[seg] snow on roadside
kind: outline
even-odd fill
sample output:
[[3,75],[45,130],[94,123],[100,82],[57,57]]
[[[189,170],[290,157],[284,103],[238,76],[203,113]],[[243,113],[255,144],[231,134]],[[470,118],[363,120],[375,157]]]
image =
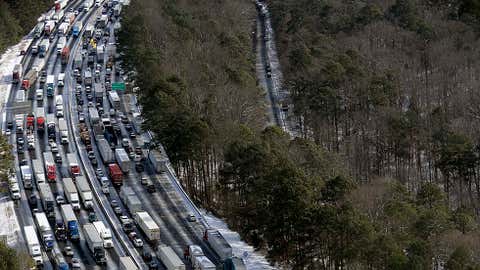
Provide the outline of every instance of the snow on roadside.
[[224,221],[219,218],[214,216],[209,213],[208,214],[203,210],[201,210],[203,217],[210,226],[211,227],[217,229],[231,246],[233,250],[233,254],[238,257],[243,259],[245,263],[248,270],[264,270],[277,269],[270,265],[264,256],[255,251],[253,247],[242,241],[239,234],[229,229],[227,225]]
[[9,95],[11,90],[12,74],[14,68],[16,64],[20,63],[23,57],[19,54],[22,48],[26,48],[32,43],[32,38],[28,37],[31,35],[27,35],[17,44],[7,48],[5,52],[0,56],[0,111],[2,114],[2,120],[4,120],[6,116],[5,111],[5,105],[8,100]]
[[12,247],[16,245],[18,241],[18,236],[21,234],[19,224],[15,214],[14,205],[13,201],[9,200],[4,200],[9,198],[8,194],[7,197],[1,198],[0,207],[0,237],[6,237],[6,242],[8,246]]

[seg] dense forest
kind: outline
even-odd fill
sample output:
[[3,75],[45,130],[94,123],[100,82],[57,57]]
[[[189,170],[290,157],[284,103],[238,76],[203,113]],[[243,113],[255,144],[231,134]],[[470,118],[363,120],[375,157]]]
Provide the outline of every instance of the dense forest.
[[37,18],[50,7],[52,6],[54,0],[0,0],[0,52],[2,52],[9,46],[17,43],[20,39],[22,37],[31,31],[33,27],[37,22]]
[[182,183],[190,196],[204,207],[222,216],[253,245],[267,253],[272,263],[295,269],[480,269],[480,236],[477,223],[480,198],[480,147],[477,133],[480,117],[478,82],[480,2],[473,0],[452,1],[400,0],[347,1],[339,0],[268,0],[286,86],[291,93],[291,114],[301,131],[301,138],[291,139],[277,127],[265,127],[264,92],[256,84],[253,36],[256,16],[254,2],[247,0],[208,1],[204,0],[137,0],[124,13],[120,38],[125,65],[136,70],[136,78],[147,127],[153,130],[157,140],[163,144]]

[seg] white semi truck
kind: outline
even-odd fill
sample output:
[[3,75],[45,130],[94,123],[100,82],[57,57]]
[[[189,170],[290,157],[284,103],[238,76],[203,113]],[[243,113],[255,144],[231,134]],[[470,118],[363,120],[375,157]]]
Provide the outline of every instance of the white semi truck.
[[77,190],[73,181],[72,178],[63,178],[63,183],[65,196],[67,200],[72,206],[74,210],[80,210],[80,206],[79,197]]
[[85,177],[83,176],[78,176],[75,181],[77,189],[80,195],[80,197],[85,208],[86,209],[92,209],[93,207],[93,197],[92,192],[88,183]]
[[103,244],[105,248],[112,248],[113,246],[112,235],[110,229],[106,227],[104,223],[101,221],[96,221],[92,223],[95,227],[100,236],[103,240]]
[[151,241],[151,242],[160,240],[160,228],[152,218],[147,212],[141,211],[143,212],[137,212],[134,216],[134,220],[144,233],[149,241]]
[[37,266],[43,265],[43,261],[40,244],[37,236],[36,231],[34,226],[24,226],[25,239],[26,239],[28,247],[29,253],[31,255]]
[[160,245],[159,247],[158,245],[157,255],[158,257],[166,268],[168,270],[186,270],[185,265],[182,261],[176,254],[171,247],[164,245]]

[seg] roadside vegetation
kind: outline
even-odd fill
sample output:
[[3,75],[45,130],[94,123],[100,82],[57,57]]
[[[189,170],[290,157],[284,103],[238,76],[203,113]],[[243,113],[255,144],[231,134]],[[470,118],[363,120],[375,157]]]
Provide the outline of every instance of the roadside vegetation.
[[0,53],[4,51],[8,46],[16,44],[22,37],[31,31],[33,27],[37,22],[37,18],[50,7],[53,5],[54,0],[0,0]]
[[292,93],[293,108],[304,136],[293,140],[276,127],[264,128],[265,112],[263,93],[256,84],[251,34],[256,14],[253,3],[247,0],[209,1],[138,0],[132,2],[123,14],[122,29],[119,39],[127,70],[134,70],[146,124],[164,146],[183,185],[191,197],[204,207],[226,218],[230,226],[256,247],[265,250],[272,262],[296,269],[480,269],[478,218],[480,149],[477,136],[480,116],[477,71],[479,8],[475,1],[448,1],[396,0],[389,1],[269,0],[286,85]]

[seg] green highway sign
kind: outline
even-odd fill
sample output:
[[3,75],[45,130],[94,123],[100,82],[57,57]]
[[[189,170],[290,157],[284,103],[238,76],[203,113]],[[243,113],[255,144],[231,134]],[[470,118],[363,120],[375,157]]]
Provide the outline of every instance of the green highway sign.
[[112,83],[111,88],[112,90],[117,91],[125,91],[125,83],[121,82],[116,82],[118,83]]

